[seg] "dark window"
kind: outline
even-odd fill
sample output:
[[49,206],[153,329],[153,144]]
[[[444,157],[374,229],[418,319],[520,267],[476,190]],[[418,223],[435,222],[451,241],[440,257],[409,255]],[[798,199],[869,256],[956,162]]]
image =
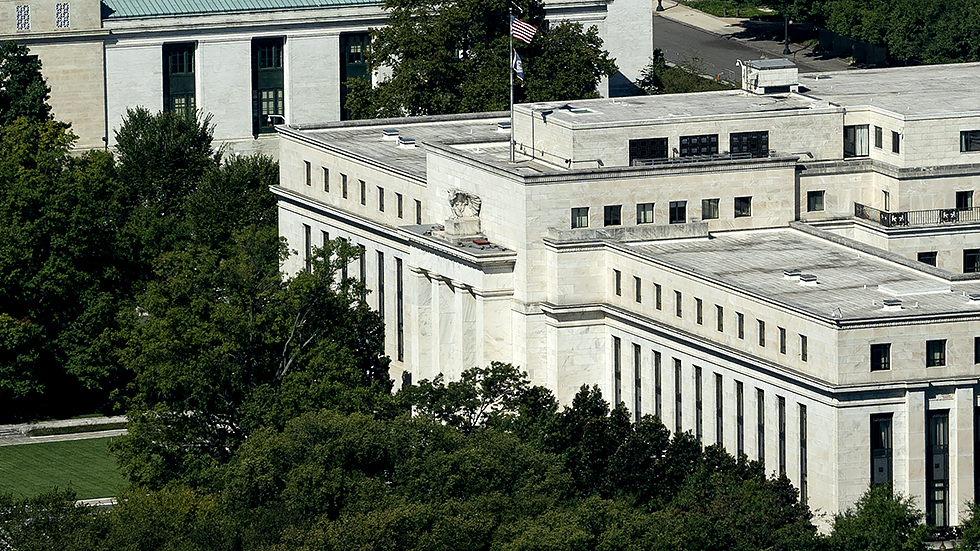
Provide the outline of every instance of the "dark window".
[[686,223],[686,201],[671,201],[669,204],[669,224]]
[[397,360],[404,361],[404,297],[403,268],[402,259],[396,257],[396,320]]
[[752,157],[767,157],[769,153],[768,131],[762,131],[760,132],[754,132],[734,133],[730,135],[730,152],[733,154],[748,154]]
[[662,358],[660,352],[654,350],[654,366],[655,404],[655,409],[654,413],[658,418],[662,418],[662,368],[661,364]]
[[385,193],[383,187],[377,186],[378,194],[378,206],[379,212],[384,212],[385,208]]
[[675,291],[675,315],[678,317],[682,317],[682,293],[679,291]]
[[917,252],[917,261],[934,266],[938,265],[937,264],[937,251],[930,251],[926,252]]
[[929,367],[946,366],[946,340],[941,339],[939,340],[930,340],[926,341],[926,366]]
[[926,513],[926,523],[935,526],[947,526],[949,521],[948,516],[948,472],[949,464],[948,455],[949,451],[948,436],[948,410],[928,412],[927,456],[928,460],[927,466]]
[[633,343],[633,360],[634,388],[634,422],[639,422],[641,417],[642,405],[641,378],[641,349],[640,345]]
[[323,181],[322,180],[323,188],[323,192],[330,192],[329,183],[329,168],[321,167],[322,171],[322,175]]
[[825,190],[820,190],[816,191],[807,191],[807,212],[823,211],[825,207],[824,206]]
[[367,273],[366,262],[366,246],[358,244],[359,252],[358,260],[359,266],[359,279],[361,286],[362,300],[366,298]]
[[764,391],[761,389],[757,389],[757,460],[765,464],[765,414]]
[[778,446],[778,453],[779,473],[785,473],[787,469],[786,466],[786,418],[785,399],[778,395],[777,400]]
[[679,155],[682,157],[708,155],[713,155],[718,153],[718,134],[711,134],[709,135],[685,136],[680,136],[680,144]]
[[808,472],[807,435],[807,410],[806,406],[802,404],[798,404],[799,414],[799,434],[800,466],[800,500],[804,503],[807,499],[807,476]]
[[422,205],[420,200],[415,200],[415,215],[416,221],[414,222],[418,225],[422,225]]
[[956,192],[955,201],[956,199],[956,208],[960,210],[969,210],[973,208],[973,190],[969,191],[962,191]]
[[766,346],[766,323],[762,320],[757,320],[758,324],[758,340],[759,346]]
[[802,362],[807,362],[808,358],[808,339],[806,335],[799,335],[800,339],[800,357]]
[[737,337],[740,339],[744,339],[744,314],[740,313],[736,313],[737,325]]
[[975,337],[974,342],[974,360],[975,364],[980,364],[980,337]]
[[660,284],[654,283],[655,301],[655,306],[657,310],[662,310],[662,288]]
[[717,331],[722,332],[724,331],[724,308],[720,305],[716,305],[716,325]]
[[893,131],[891,132],[892,140],[892,152],[897,154],[900,153],[900,133]]
[[571,209],[571,226],[573,229],[578,228],[587,228],[589,225],[589,207],[578,207]]
[[616,226],[621,225],[621,205],[604,206],[604,226]]
[[402,194],[396,192],[396,204],[397,214],[398,218],[403,218],[403,198]]
[[381,251],[377,251],[377,310],[382,322],[385,322],[385,292],[384,277],[385,273],[384,268],[385,264],[384,259],[384,253]]
[[630,166],[640,164],[644,161],[667,159],[668,155],[668,142],[667,138],[649,138],[647,139],[639,139],[629,140],[629,160]]
[[642,282],[641,278],[634,276],[634,294],[635,302],[639,303],[642,302]]
[[874,147],[880,150],[883,146],[883,131],[881,127],[875,125],[874,130]]
[[703,442],[703,402],[702,373],[701,367],[695,365],[694,369],[695,373],[695,435],[699,442]]
[[274,131],[274,126],[283,122],[284,104],[283,37],[282,38],[258,39],[252,41],[252,65],[253,133],[268,132]]
[[716,442],[719,446],[723,446],[724,442],[723,431],[723,377],[719,374],[715,374],[715,394],[716,426]]
[[341,183],[342,197],[347,200],[348,197],[348,180],[347,175],[342,173],[341,176]]
[[706,220],[711,219],[719,219],[719,205],[720,199],[716,198],[710,199],[702,199],[702,219]]
[[752,197],[736,197],[734,200],[734,214],[735,218],[742,217],[750,217],[752,214]]
[[890,369],[890,343],[881,343],[879,344],[871,344],[870,347],[871,362],[870,367],[871,371],[881,371]]
[[304,238],[304,243],[303,247],[304,255],[304,269],[308,272],[312,270],[312,251],[311,232],[311,228],[309,225],[303,224]]
[[654,203],[639,203],[637,206],[636,224],[650,224],[654,223]]
[[369,33],[345,33],[340,35],[340,57],[341,61],[340,74],[340,92],[341,120],[347,120],[351,118],[346,105],[348,90],[346,83],[348,79],[359,79],[371,85],[371,79],[367,67],[365,55],[370,42]]
[[786,332],[785,328],[777,327],[778,335],[778,349],[781,354],[785,354],[787,347],[787,339]]
[[622,292],[621,283],[621,271],[614,269],[614,291],[616,296],[621,296]]
[[163,105],[165,111],[177,113],[189,117],[196,117],[196,101],[195,64],[194,59],[195,43],[185,43],[183,44],[168,44],[163,46]]
[[613,356],[614,378],[614,403],[617,407],[621,402],[621,380],[622,376],[621,339],[618,337],[613,337]]
[[963,269],[964,273],[976,273],[980,272],[980,249],[965,249],[963,252],[963,261],[964,267]]
[[695,298],[695,303],[696,323],[700,326],[703,322],[703,304],[701,298]]
[[304,161],[305,169],[305,181],[307,186],[312,186],[312,169],[310,161]]
[[871,484],[891,484],[893,480],[892,465],[892,414],[877,414],[871,416]]
[[852,157],[869,156],[868,140],[869,136],[869,129],[868,125],[857,125],[853,126],[844,126],[844,138],[843,149],[844,157]]
[[976,130],[972,131],[960,131],[960,151],[965,152],[980,151],[980,130]]
[[736,381],[735,385],[736,397],[736,457],[741,457],[744,453],[744,390],[742,382]]
[[675,434],[680,434],[682,431],[682,377],[681,360],[673,357],[674,369],[675,395]]
[[363,180],[359,180],[360,196],[360,204],[366,206],[366,182]]

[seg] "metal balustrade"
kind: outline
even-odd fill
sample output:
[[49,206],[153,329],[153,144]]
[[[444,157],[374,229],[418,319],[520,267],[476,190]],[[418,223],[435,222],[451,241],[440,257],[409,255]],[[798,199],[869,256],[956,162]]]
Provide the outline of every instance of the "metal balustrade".
[[880,224],[885,227],[915,227],[949,225],[964,223],[975,223],[980,222],[980,206],[967,209],[959,209],[955,208],[892,212],[885,211],[855,202],[854,207],[854,217],[869,220]]

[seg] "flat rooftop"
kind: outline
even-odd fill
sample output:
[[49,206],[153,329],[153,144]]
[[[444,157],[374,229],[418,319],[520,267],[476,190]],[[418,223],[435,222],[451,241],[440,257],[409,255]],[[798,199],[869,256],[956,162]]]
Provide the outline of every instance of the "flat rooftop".
[[[857,320],[971,313],[980,316],[980,301],[971,302],[967,295],[980,292],[980,282],[957,284],[952,292],[949,283],[910,268],[791,229],[782,229],[720,233],[709,239],[682,240],[637,244],[630,247],[656,263],[735,288],[748,294],[829,320]],[[808,285],[787,277],[783,272],[794,270],[816,276],[816,284]],[[883,307],[886,299],[902,300],[901,309]]]
[[383,1],[379,0],[102,0],[103,17],[107,19],[178,16],[270,11],[281,10],[369,5],[383,6]]

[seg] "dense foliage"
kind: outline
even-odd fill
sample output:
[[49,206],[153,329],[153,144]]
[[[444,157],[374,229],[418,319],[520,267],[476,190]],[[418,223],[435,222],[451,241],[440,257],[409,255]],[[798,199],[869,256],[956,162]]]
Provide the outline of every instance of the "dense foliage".
[[524,0],[516,4],[503,0],[387,0],[388,25],[374,30],[366,61],[371,71],[384,67],[390,74],[373,88],[360,79],[347,80],[349,93],[346,105],[354,118],[391,117],[505,110],[509,100],[509,29],[508,6],[515,5],[521,19],[539,28],[530,45],[515,39],[515,47],[524,62],[525,86],[515,86],[515,101],[571,100],[597,96],[596,88],[601,78],[616,73],[616,65],[603,49],[596,27],[585,29],[579,23],[563,22],[550,27],[545,23],[543,4],[537,0]]
[[719,80],[715,80],[702,76],[696,65],[696,59],[690,66],[674,65],[668,65],[660,49],[656,49],[650,63],[642,70],[641,77],[636,83],[637,88],[648,94],[667,94],[697,92],[724,90],[733,88],[732,84]]

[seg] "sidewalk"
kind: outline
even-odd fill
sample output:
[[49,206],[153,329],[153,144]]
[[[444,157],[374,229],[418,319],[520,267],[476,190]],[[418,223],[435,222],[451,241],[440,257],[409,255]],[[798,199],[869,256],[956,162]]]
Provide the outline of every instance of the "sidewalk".
[[95,425],[126,422],[126,416],[114,416],[112,417],[98,417],[40,422],[36,423],[15,424],[9,425],[0,425],[0,446],[4,446],[47,442],[76,440],[119,436],[127,433],[126,428],[91,432],[84,432],[45,436],[29,436],[28,432],[35,429],[45,428],[80,427]]

